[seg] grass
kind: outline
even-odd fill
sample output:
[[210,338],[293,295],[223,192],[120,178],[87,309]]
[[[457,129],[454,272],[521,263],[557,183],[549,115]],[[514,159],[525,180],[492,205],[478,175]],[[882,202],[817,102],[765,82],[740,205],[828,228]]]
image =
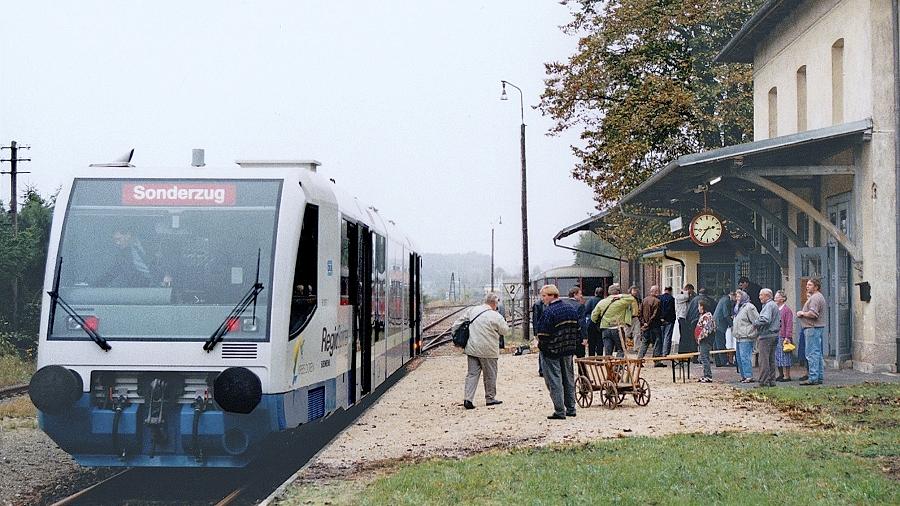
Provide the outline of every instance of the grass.
[[22,395],[11,399],[0,402],[0,429],[11,429],[24,427],[37,428],[37,411],[27,395]]
[[370,481],[345,482],[292,489],[284,502],[290,504],[597,504],[603,502],[627,504],[900,504],[900,385],[863,385],[847,387],[769,389],[758,393],[744,394],[780,407],[815,429],[803,432],[785,432],[774,426],[771,433],[684,434],[660,438],[638,437],[604,441],[588,445],[488,453],[461,460],[437,460],[399,468],[395,473]]
[[35,366],[34,363],[28,362],[12,355],[2,355],[0,358],[0,387],[28,383],[34,371]]

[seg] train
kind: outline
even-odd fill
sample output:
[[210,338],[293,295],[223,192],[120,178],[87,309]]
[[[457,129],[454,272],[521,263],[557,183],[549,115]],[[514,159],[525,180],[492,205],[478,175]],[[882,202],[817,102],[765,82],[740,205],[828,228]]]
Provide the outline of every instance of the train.
[[319,172],[316,160],[246,160],[229,167],[185,166],[143,168],[127,163],[87,167],[76,172],[59,192],[51,228],[36,369],[28,392],[37,409],[40,428],[82,466],[175,467],[245,467],[270,443],[303,425],[357,406],[419,354],[421,345],[421,255],[406,233],[372,206],[365,205]]

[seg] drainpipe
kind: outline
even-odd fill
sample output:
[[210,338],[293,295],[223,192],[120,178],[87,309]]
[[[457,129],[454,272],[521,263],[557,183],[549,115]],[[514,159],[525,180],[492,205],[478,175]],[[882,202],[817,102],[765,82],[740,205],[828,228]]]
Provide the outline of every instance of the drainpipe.
[[[895,135],[894,144],[895,172],[895,197],[896,215],[895,226],[896,234],[895,238],[896,269],[896,285],[895,294],[900,292],[900,252],[897,248],[900,243],[900,7],[898,7],[898,0],[892,0],[892,26],[894,94],[894,114],[895,126],[894,131]],[[895,371],[900,372],[900,304],[896,304],[896,331],[895,335],[896,355]]]

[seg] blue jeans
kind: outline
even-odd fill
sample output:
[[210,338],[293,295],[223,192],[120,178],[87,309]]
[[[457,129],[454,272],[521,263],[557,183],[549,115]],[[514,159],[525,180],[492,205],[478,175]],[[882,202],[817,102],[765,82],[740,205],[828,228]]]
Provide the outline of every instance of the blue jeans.
[[801,330],[801,335],[805,335],[805,354],[809,367],[808,381],[812,383],[821,383],[824,378],[824,360],[822,348],[824,327],[813,327],[807,328]]
[[739,371],[742,379],[752,378],[752,367],[753,341],[739,341],[735,344],[737,345]]
[[663,340],[662,344],[661,353],[657,356],[663,356],[671,354],[671,349],[672,339],[674,327],[675,323],[666,323],[663,327]]

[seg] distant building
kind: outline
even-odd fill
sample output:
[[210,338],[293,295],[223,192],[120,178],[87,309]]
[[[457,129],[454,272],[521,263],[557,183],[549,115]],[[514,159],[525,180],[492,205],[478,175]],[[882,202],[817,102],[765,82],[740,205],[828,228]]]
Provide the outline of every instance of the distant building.
[[541,287],[546,284],[553,284],[557,286],[562,297],[567,296],[570,289],[576,285],[581,287],[585,297],[593,296],[596,287],[602,287],[605,293],[607,287],[613,283],[613,273],[605,269],[581,266],[566,266],[551,269],[543,272],[532,279],[532,296],[536,297]]

